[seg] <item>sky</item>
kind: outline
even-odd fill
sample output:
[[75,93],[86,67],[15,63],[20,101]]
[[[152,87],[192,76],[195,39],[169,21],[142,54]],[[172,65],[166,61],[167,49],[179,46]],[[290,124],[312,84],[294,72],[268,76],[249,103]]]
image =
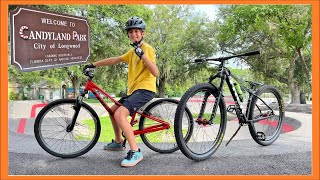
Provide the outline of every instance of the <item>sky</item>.
[[[200,5],[193,5],[195,9],[196,13],[197,12],[205,13],[211,21],[216,19],[217,12],[218,14],[218,9],[220,5],[206,4],[202,4]],[[238,68],[244,69],[249,68],[248,66],[244,64],[238,65],[237,60],[238,59],[230,59],[229,61],[228,59],[227,67]],[[229,56],[226,54],[222,54],[218,53],[211,58],[214,58],[224,56]],[[153,5],[149,6],[152,7],[152,6]]]
[[207,4],[203,5],[194,5],[196,11],[200,11],[201,12],[206,13],[210,20],[214,20],[216,16],[218,8],[218,5],[212,5]]
[[[219,6],[220,5],[205,4],[207,5],[194,5],[195,9],[195,11],[197,11],[201,12],[206,13],[210,20],[215,20],[216,16]],[[249,67],[244,64],[238,65],[236,61],[238,60],[236,59],[230,59],[232,60],[228,60],[228,64],[227,65],[228,67],[237,68],[247,68]],[[226,54],[222,55],[223,54],[218,54],[213,57],[227,56]]]

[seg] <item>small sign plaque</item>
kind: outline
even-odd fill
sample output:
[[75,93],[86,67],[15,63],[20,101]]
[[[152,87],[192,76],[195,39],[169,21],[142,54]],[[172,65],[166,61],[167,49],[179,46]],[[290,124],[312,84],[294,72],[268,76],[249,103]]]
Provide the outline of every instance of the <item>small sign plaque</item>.
[[87,21],[85,18],[61,14],[47,11],[33,9],[31,8],[19,7],[10,13],[11,29],[11,63],[19,68],[21,72],[28,71],[39,70],[86,63],[90,54],[90,45],[89,26]]

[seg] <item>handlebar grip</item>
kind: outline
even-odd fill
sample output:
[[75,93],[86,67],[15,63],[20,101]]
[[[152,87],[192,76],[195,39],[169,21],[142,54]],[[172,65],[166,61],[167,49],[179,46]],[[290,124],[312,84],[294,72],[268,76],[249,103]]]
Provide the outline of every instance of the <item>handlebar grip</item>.
[[258,51],[257,51],[248,52],[242,55],[247,56],[248,56],[260,54],[260,53],[259,49]]
[[194,62],[196,63],[200,63],[205,62],[205,59],[195,59]]

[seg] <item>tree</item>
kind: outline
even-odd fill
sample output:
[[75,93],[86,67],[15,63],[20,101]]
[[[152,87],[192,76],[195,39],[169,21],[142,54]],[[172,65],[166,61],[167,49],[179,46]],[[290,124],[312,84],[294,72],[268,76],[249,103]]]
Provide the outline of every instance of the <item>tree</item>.
[[191,6],[181,5],[158,5],[153,9],[154,13],[150,22],[147,26],[147,36],[146,40],[155,48],[156,52],[157,65],[159,70],[159,75],[157,79],[157,89],[160,97],[165,97],[165,87],[168,82],[173,86],[186,83],[186,80],[190,79],[191,72],[190,70],[195,66],[190,66],[190,59],[201,56],[210,56],[214,51],[214,47],[212,41],[212,33],[209,33],[208,19],[206,17],[191,13],[192,9]]
[[[89,21],[91,30],[91,55],[89,61],[94,62],[108,57],[112,57],[119,56],[127,52],[131,48],[129,39],[128,39],[126,31],[124,29],[125,22],[132,16],[138,16],[142,18],[148,22],[153,12],[147,7],[143,5],[90,5],[86,7],[86,15]],[[125,94],[128,92],[122,92],[126,90],[127,82],[127,66],[124,62],[119,64],[108,67],[97,68],[96,75],[97,78],[95,80],[101,87],[107,90],[107,92],[113,91],[118,94]]]
[[311,52],[311,5],[234,5],[232,6],[222,6],[219,11],[219,17],[217,23],[219,26],[219,41],[220,47],[224,52],[235,53],[259,49],[263,52],[259,59],[255,57],[251,58],[243,59],[256,74],[263,74],[264,78],[273,79],[276,83],[280,82],[285,84],[289,87],[291,95],[291,103],[300,103],[300,92],[311,92],[311,60],[310,56]]

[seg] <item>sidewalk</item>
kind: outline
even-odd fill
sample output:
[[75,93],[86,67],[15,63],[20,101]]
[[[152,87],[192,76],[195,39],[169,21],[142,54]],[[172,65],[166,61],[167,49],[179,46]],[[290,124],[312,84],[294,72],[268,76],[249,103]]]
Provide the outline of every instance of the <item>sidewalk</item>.
[[292,112],[303,113],[312,114],[312,104],[285,104],[285,112]]
[[[12,101],[8,102],[8,117],[11,118],[29,118],[32,108],[33,105],[38,104],[48,103],[50,101],[33,100],[31,101]],[[285,115],[289,112],[312,114],[312,104],[285,104]],[[94,106],[97,111],[98,109],[98,115],[101,115],[107,113],[103,106],[99,104],[89,104]],[[37,108],[36,111],[36,115],[41,109],[41,108]]]

